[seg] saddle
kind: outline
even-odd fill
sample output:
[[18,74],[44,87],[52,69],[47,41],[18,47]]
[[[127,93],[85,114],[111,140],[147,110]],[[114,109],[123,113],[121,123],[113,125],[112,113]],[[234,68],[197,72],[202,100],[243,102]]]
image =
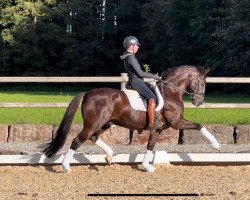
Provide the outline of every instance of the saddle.
[[[128,98],[129,102],[131,106],[134,110],[145,111],[147,111],[148,103],[146,99],[140,96],[138,92],[134,90],[127,84],[126,84],[125,88],[122,90],[126,95]],[[151,89],[156,95],[158,99],[158,104],[155,109],[156,112],[161,110],[163,108],[164,102],[163,98],[157,85],[154,84],[156,83],[148,83],[152,86]]]

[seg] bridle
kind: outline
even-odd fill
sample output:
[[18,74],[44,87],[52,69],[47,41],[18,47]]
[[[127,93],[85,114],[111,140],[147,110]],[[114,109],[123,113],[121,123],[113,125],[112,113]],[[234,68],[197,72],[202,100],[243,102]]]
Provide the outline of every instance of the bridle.
[[189,92],[186,90],[181,89],[180,87],[175,85],[176,84],[173,84],[168,81],[161,80],[159,81],[161,85],[161,87],[162,93],[163,91],[163,87],[162,85],[167,84],[171,86],[173,88],[183,92],[184,93],[189,95],[191,99],[194,99],[195,95],[199,95],[203,96],[206,94],[204,93],[198,93],[197,91],[199,87],[200,82],[198,81],[200,81],[199,78],[198,78],[195,83],[195,90],[194,88],[193,92]]

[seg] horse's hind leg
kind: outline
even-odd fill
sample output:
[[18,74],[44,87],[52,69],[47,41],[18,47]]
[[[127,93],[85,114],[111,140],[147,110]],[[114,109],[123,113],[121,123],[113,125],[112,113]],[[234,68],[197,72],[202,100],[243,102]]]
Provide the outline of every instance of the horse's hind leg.
[[64,169],[65,169],[67,173],[71,173],[70,163],[70,159],[72,159],[75,153],[75,152],[81,145],[82,144],[89,139],[100,147],[106,152],[107,156],[106,158],[105,158],[108,163],[111,163],[112,159],[113,151],[109,146],[102,141],[103,140],[98,139],[98,136],[101,134],[111,126],[105,125],[102,128],[95,132],[91,130],[91,131],[85,128],[79,133],[77,137],[73,140],[70,148],[66,154],[63,160],[62,165]]
[[93,131],[90,131],[85,128],[82,129],[82,130],[74,140],[73,140],[69,150],[67,152],[63,160],[62,165],[64,169],[67,173],[71,173],[70,162],[74,155],[76,150],[81,146],[81,144],[88,140],[93,133]]
[[92,135],[89,140],[96,144],[98,146],[102,149],[104,150],[107,155],[105,159],[108,164],[111,164],[112,161],[113,151],[109,146],[100,139],[99,140],[99,135],[100,135],[106,131],[106,130],[110,128],[110,125],[105,124],[103,127]]

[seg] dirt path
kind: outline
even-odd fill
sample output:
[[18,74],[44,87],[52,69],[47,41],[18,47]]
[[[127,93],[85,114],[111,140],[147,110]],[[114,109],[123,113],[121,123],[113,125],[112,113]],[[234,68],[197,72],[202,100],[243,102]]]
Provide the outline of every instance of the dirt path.
[[[141,165],[114,165],[96,166],[73,166],[74,173],[71,176],[62,172],[61,166],[0,166],[0,178],[1,182],[0,191],[0,199],[4,199],[19,200],[23,199],[27,200],[50,199],[56,200],[69,199],[134,199],[200,199],[228,199],[247,200],[250,196],[250,165],[242,166],[178,166],[156,165],[157,172],[153,173],[147,173],[142,170]],[[196,197],[152,197],[148,196],[140,197],[92,197],[87,195],[93,193],[98,193],[141,194],[185,194],[196,193],[201,196]]]

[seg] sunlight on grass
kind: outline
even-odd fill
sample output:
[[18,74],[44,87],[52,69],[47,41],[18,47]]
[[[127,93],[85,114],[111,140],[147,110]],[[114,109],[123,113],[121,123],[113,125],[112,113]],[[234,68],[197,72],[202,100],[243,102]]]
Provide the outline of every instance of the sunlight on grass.
[[[0,116],[1,116],[0,120],[0,124],[45,124],[49,125],[58,126],[60,123],[66,110],[66,108],[13,108],[9,109],[5,108],[1,108],[0,111]],[[74,119],[73,124],[82,124],[83,122],[80,111],[80,109],[79,109],[76,114]]]
[[[66,110],[66,108],[0,108],[0,124],[38,124],[59,125],[61,121]],[[186,109],[184,114],[185,118],[194,122],[205,124],[226,124],[230,125],[245,124],[250,124],[250,109],[197,109]],[[2,91],[0,94],[0,102],[8,102],[39,103],[68,103],[72,100],[74,96],[78,94],[77,92],[72,93],[52,92],[19,92],[21,91],[15,92],[16,91],[6,92]],[[205,98],[205,103],[250,103],[250,97],[232,96],[216,96],[212,95]],[[79,109],[76,115],[73,124],[82,124],[82,118]],[[185,101],[189,103],[189,98],[185,96]]]
[[250,124],[250,109],[186,109],[184,114],[185,118],[191,121],[199,123],[208,124],[224,124],[233,125],[246,124]]
[[73,99],[72,98],[78,93],[70,94],[65,93],[63,94],[59,92],[57,93],[53,92],[55,93],[37,92],[22,92],[18,91],[20,92],[0,92],[0,102],[23,102],[28,103],[26,102],[35,103],[58,103],[69,102]]

